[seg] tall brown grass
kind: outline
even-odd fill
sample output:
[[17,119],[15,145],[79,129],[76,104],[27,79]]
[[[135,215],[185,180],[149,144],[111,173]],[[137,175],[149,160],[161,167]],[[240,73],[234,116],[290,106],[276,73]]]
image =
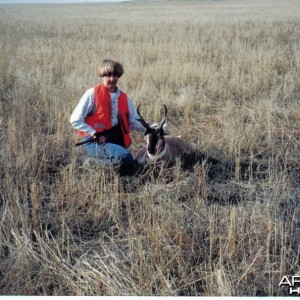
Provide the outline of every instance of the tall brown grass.
[[[300,208],[299,204],[300,62],[300,3],[296,1],[224,1],[143,1],[114,4],[48,5],[0,5],[0,129],[0,178],[0,292],[5,295],[168,295],[232,296],[285,295],[289,290],[278,286],[283,275],[296,275],[299,270]],[[160,120],[161,103],[168,105],[170,130],[174,134],[180,134],[199,146],[199,150],[208,159],[198,162],[192,169],[184,170],[179,163],[168,169],[158,166],[130,179],[126,183],[107,168],[85,169],[82,165],[83,150],[73,146],[77,138],[69,123],[69,116],[85,90],[98,83],[97,66],[105,58],[114,58],[124,63],[125,73],[119,86],[131,96],[136,105],[142,102],[144,118],[150,121]],[[133,153],[143,144],[142,134],[134,134]]]

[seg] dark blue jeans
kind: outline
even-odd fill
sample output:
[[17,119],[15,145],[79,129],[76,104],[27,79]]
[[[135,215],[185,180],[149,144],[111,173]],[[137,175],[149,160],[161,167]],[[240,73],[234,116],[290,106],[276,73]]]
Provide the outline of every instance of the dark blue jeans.
[[[88,143],[84,144],[85,149],[88,155],[99,160],[102,165],[109,166],[121,166],[122,169],[131,168],[134,166],[134,160],[132,154],[128,150],[123,147],[116,144],[110,143],[102,144],[92,143]],[[90,138],[85,138],[86,140]]]

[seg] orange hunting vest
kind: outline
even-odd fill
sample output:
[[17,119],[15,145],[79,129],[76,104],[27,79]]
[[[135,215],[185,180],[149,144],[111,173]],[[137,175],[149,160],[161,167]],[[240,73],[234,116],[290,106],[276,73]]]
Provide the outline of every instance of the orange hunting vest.
[[[99,132],[112,128],[111,118],[112,114],[112,106],[110,94],[107,88],[102,84],[100,84],[94,87],[94,92],[95,96],[94,99],[95,111],[92,115],[88,115],[85,119],[85,122]],[[131,139],[129,131],[129,112],[127,96],[125,93],[121,92],[118,98],[118,116],[122,131],[124,142],[125,147],[128,148],[131,143]],[[89,135],[81,131],[77,132],[82,136],[89,136]]]

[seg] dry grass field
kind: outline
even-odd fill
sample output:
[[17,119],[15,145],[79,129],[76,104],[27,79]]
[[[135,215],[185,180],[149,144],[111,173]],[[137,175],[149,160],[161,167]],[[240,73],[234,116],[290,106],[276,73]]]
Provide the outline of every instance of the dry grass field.
[[[278,285],[283,276],[300,275],[300,162],[300,2],[296,0],[166,1],[131,1],[117,4],[0,5],[0,295],[131,295],[268,296],[288,295],[288,289]],[[118,84],[137,104],[142,103],[143,116],[150,121],[160,121],[162,102],[169,107],[169,130],[196,144],[202,156],[191,168],[185,168],[179,161],[174,167],[155,166],[134,177],[122,180],[111,170],[102,168],[86,169],[82,167],[83,149],[74,146],[78,138],[69,123],[69,117],[85,90],[98,83],[97,66],[105,58],[117,59],[124,64],[125,73]],[[143,135],[135,133],[131,150],[135,153],[143,144]]]

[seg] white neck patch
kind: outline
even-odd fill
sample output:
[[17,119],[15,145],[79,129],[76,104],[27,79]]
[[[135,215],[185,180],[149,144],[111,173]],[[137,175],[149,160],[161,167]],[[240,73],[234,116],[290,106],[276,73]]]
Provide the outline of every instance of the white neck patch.
[[155,155],[151,154],[147,151],[147,155],[149,159],[153,161],[161,159],[166,153],[167,149],[167,145],[166,144],[164,148],[159,154]]

